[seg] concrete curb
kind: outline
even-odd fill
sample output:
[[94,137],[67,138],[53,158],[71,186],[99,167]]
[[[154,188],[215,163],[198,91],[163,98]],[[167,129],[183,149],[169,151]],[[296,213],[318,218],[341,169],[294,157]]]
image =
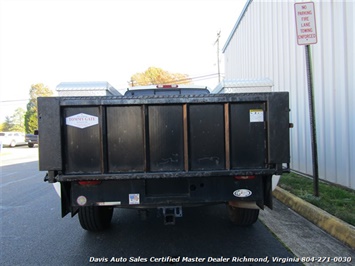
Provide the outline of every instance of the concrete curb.
[[273,193],[274,197],[319,227],[331,235],[352,248],[355,249],[355,227],[346,223],[330,214],[315,206],[299,198],[285,190],[277,186]]

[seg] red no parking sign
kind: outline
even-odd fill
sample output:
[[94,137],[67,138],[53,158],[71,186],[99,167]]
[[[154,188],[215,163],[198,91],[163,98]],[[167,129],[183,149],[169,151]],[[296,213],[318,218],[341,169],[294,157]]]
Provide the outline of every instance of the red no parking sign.
[[302,3],[295,3],[295,13],[296,23],[297,39],[297,43],[300,45],[308,45],[317,43],[317,36],[316,25],[315,14],[314,3],[312,2],[306,2]]

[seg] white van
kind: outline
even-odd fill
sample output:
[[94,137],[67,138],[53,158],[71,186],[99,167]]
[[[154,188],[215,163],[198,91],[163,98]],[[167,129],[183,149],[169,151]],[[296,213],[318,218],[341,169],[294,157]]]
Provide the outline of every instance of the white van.
[[0,132],[0,143],[4,146],[14,147],[18,145],[24,145],[26,144],[25,139],[25,134],[21,132]]

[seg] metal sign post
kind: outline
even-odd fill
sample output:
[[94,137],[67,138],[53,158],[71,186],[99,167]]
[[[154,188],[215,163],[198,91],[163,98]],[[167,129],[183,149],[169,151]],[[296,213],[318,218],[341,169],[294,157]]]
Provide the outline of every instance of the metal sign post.
[[295,11],[296,25],[297,37],[297,41],[298,45],[305,45],[306,66],[309,103],[310,122],[311,128],[312,161],[313,165],[313,174],[314,196],[319,197],[319,191],[318,154],[317,149],[316,126],[314,98],[313,79],[311,59],[310,50],[310,44],[314,44],[317,43],[317,36],[315,15],[314,4],[313,2],[303,2],[301,3],[295,3],[294,7]]
[[318,161],[317,143],[316,130],[315,107],[314,100],[313,77],[313,76],[311,64],[310,47],[311,46],[307,45],[305,46],[306,62],[307,74],[308,86],[309,108],[310,118],[311,134],[312,156],[313,168],[314,190],[314,196],[318,197],[319,195],[319,188],[318,184],[319,184]]

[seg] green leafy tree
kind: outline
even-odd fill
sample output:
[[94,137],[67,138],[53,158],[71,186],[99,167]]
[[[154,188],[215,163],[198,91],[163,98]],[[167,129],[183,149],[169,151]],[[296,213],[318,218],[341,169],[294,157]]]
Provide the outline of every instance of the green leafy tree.
[[5,117],[5,122],[3,123],[3,127],[2,131],[11,131],[12,126],[12,122],[10,117],[8,116]]
[[23,132],[25,131],[24,122],[24,118],[25,110],[21,108],[17,108],[12,116],[7,116],[5,117],[5,121],[2,125],[2,131],[16,131]]
[[48,87],[41,83],[36,84],[32,85],[29,93],[30,95],[30,99],[27,105],[27,111],[25,114],[25,129],[27,133],[33,133],[38,127],[37,106],[37,97],[42,97],[49,96],[53,95],[53,91],[48,88]]
[[187,74],[175,73],[171,73],[160,68],[153,67],[149,67],[146,71],[139,73],[137,73],[131,76],[131,86],[138,86],[158,84],[187,84],[191,83],[191,79],[189,78]]

